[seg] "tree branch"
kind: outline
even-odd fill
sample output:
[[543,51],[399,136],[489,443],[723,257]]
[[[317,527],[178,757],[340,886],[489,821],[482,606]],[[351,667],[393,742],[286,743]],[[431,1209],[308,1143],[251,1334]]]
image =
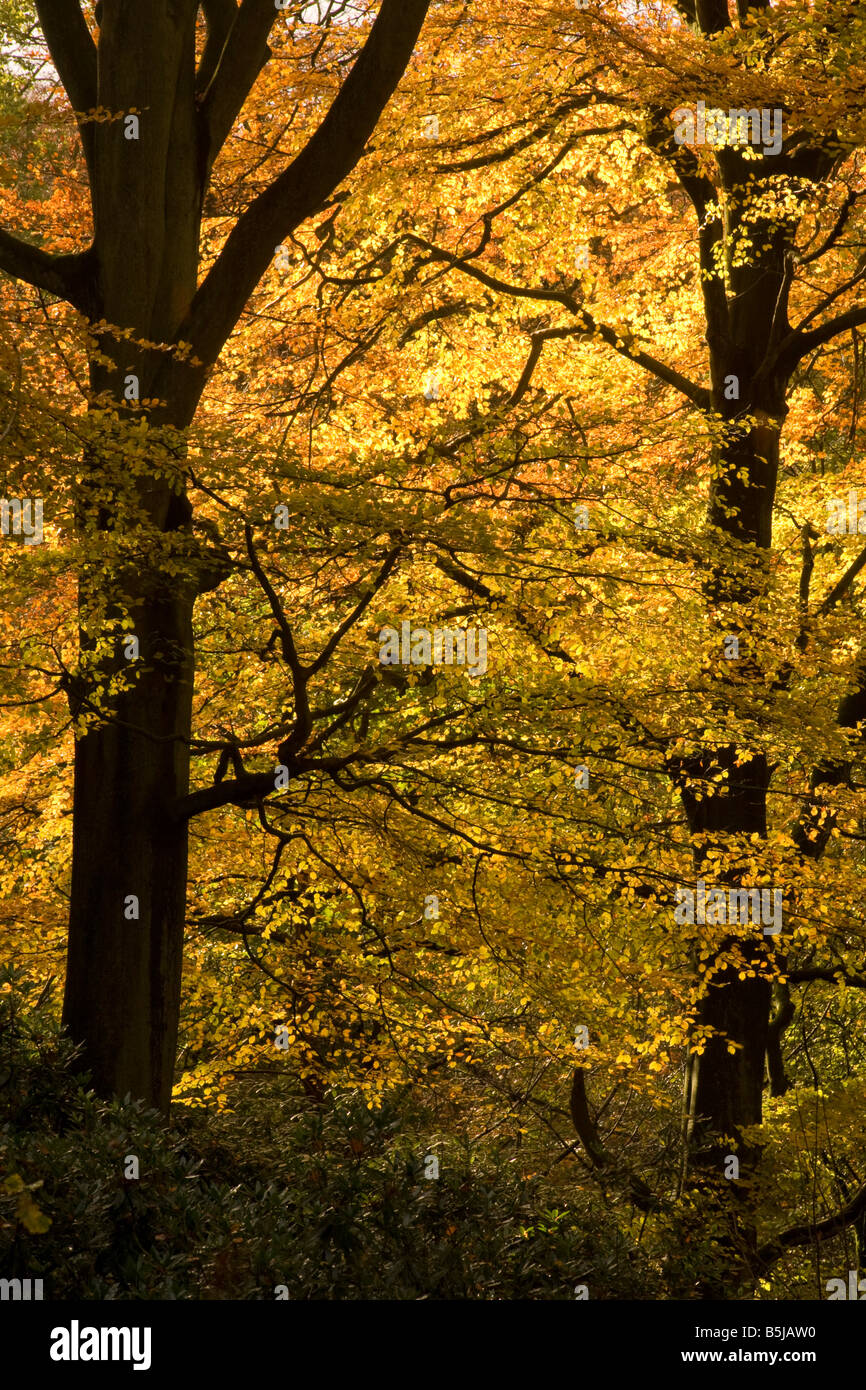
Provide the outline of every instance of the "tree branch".
[[295,723],[287,741],[292,750],[303,745],[311,730],[312,724],[307,691],[308,672],[304,670],[297,652],[291,627],[278,597],[262,567],[254,547],[252,528],[245,524],[245,542],[253,571],[267,598],[279,631],[283,656],[289,668],[292,677],[295,708]]
[[821,616],[825,616],[847,591],[866,563],[866,547],[864,547],[822,602],[818,611]]
[[710,345],[723,343],[728,339],[730,328],[727,296],[714,249],[724,236],[721,219],[708,217],[708,210],[718,197],[712,182],[703,174],[694,151],[686,145],[677,145],[666,108],[655,106],[648,111],[644,137],[649,147],[669,164],[677,180],[691,202],[698,220],[698,245],[701,274],[701,287],[707,326],[707,340]]
[[238,13],[236,0],[202,0],[201,6],[205,17],[207,36],[196,76],[196,91],[203,94],[207,91],[221,61],[229,35]]
[[352,692],[343,705],[335,707],[332,712],[337,716],[330,725],[320,731],[308,746],[307,753],[312,754],[319,751],[333,735],[350,722],[361,703],[370,697],[378,682],[375,667],[369,665],[361,674]]
[[40,25],[55,67],[75,113],[88,170],[92,177],[92,163],[94,143],[94,126],[82,118],[98,106],[97,61],[97,50],[82,12],[79,0],[37,0],[36,9]]
[[440,259],[492,289],[516,298],[525,298],[543,302],[558,303],[581,318],[581,324],[571,329],[546,329],[546,337],[587,335],[598,337],[622,356],[634,362],[666,384],[675,388],[701,410],[710,411],[712,402],[710,390],[697,385],[669,366],[639,349],[632,348],[608,325],[598,323],[588,312],[579,305],[571,293],[563,289],[533,289],[512,284],[481,269],[465,259],[412,235],[410,239]]
[[801,360],[816,348],[822,346],[838,335],[866,323],[866,306],[848,310],[814,329],[807,332],[795,330],[783,340],[779,347],[773,367],[775,371],[789,376]]
[[573,1074],[569,1108],[573,1125],[580,1141],[594,1167],[609,1167],[614,1160],[605,1147],[601,1139],[595,1122],[590,1114],[585,1082],[584,1067],[575,1067]]
[[250,773],[242,777],[222,781],[185,796],[175,805],[175,815],[182,820],[225,805],[237,805],[260,800],[275,790],[275,772],[262,773]]
[[204,7],[208,26],[208,38],[195,83],[202,94],[200,118],[206,177],[271,52],[267,41],[277,14],[273,0],[243,0],[239,10],[232,0],[212,0]]
[[805,983],[813,981],[821,981],[834,984],[843,983],[848,987],[859,988],[866,988],[866,977],[859,975],[849,975],[840,967],[805,967],[787,972],[785,977],[787,982],[794,984]]
[[[836,813],[830,811],[824,799],[818,795],[818,787],[844,785],[850,782],[852,757],[823,761],[810,774],[810,800],[792,829],[792,838],[803,858],[818,859],[823,854],[837,820]],[[866,648],[858,657],[855,677],[849,689],[839,702],[836,715],[838,728],[854,730],[866,717]]]
[[766,1052],[767,1066],[770,1084],[770,1094],[775,1097],[784,1095],[788,1091],[789,1083],[785,1070],[781,1046],[782,1035],[793,1019],[796,1011],[791,997],[789,983],[776,982],[773,990],[774,1010],[767,1029]]
[[[590,1113],[586,1092],[584,1068],[578,1066],[574,1068],[570,1098],[570,1113],[575,1130],[592,1164],[594,1169],[614,1169],[618,1166],[615,1157],[606,1148],[599,1134],[597,1125]],[[650,1211],[658,1206],[658,1199],[646,1183],[636,1174],[626,1172],[628,1194],[638,1210]]]
[[[181,326],[178,337],[191,342],[203,365],[195,370],[202,374],[214,363],[254,289],[273,258],[275,247],[319,208],[355,167],[408,63],[432,0],[382,0],[379,13],[361,52],[322,123],[289,167],[253,201],[236,223],[220,255],[195,296],[187,321]],[[229,59],[241,35],[239,25],[252,26],[254,14],[258,16],[260,42],[264,6],[269,5],[273,18],[273,0],[244,0],[222,61],[235,64],[221,77],[222,63],[212,83],[213,95],[205,99],[225,112],[236,103],[243,80],[250,86],[250,64],[240,76],[241,55]],[[216,96],[222,80],[234,95]],[[246,42],[257,41],[254,32]]]
[[846,195],[833,227],[822,244],[814,251],[799,258],[799,263],[801,267],[820,259],[838,240],[847,226],[849,214],[856,202],[863,194],[859,192],[849,191]]
[[397,545],[388,551],[382,566],[371,587],[365,592],[360,600],[327,641],[319,655],[306,670],[308,676],[314,675],[325,666],[343,637],[360,618],[374,597],[390,577],[403,549],[402,545]]
[[759,1248],[757,1254],[758,1272],[765,1270],[779,1259],[788,1249],[805,1245],[819,1244],[832,1238],[856,1222],[866,1211],[866,1186],[863,1186],[851,1202],[834,1215],[819,1222],[791,1228]]
[[[439,556],[432,561],[438,569],[454,582],[493,604],[501,603],[505,601],[485,584],[465,571],[452,560]],[[575,665],[575,659],[556,641],[549,645],[545,645],[533,622],[517,607],[510,611],[515,620],[546,655],[557,658],[570,665]]]
[[93,272],[95,261],[95,253],[92,247],[84,252],[55,256],[0,229],[0,270],[15,278],[67,301],[87,315],[93,313],[95,292]]

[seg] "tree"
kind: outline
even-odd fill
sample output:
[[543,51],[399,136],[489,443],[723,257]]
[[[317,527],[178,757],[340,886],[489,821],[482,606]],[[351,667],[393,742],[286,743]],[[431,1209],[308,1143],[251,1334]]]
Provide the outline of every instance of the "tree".
[[[834,722],[793,755],[787,723],[793,689],[804,699],[817,661],[829,660],[837,632],[824,624],[847,594],[863,562],[858,556],[816,605],[809,600],[818,531],[810,521],[800,525],[802,564],[794,625],[779,616],[779,579],[771,560],[780,471],[780,437],[802,363],[866,321],[857,293],[863,276],[857,150],[862,116],[859,104],[840,113],[834,81],[822,78],[823,65],[861,64],[859,38],[844,31],[845,6],[785,8],[723,2],[677,6],[685,23],[592,13],[573,20],[561,54],[583,53],[579,38],[591,34],[611,76],[600,83],[596,111],[631,112],[630,126],[694,211],[704,323],[695,334],[707,344],[707,359],[666,333],[677,362],[620,314],[614,320],[587,306],[589,287],[557,269],[533,280],[520,253],[507,266],[507,201],[484,215],[484,232],[471,252],[459,229],[419,242],[431,259],[495,293],[545,310],[535,341],[592,338],[643,369],[705,420],[710,453],[705,537],[631,532],[636,548],[700,567],[705,632],[698,640],[698,673],[687,662],[679,676],[696,697],[642,705],[637,744],[656,754],[682,801],[697,878],[740,889],[764,880],[783,885],[792,932],[816,899],[809,866],[823,854],[841,815],[828,790],[850,784],[864,708],[862,656],[851,663]],[[778,1040],[790,1018],[785,983],[811,976],[790,968],[783,945],[760,932],[712,930],[702,923],[692,942],[697,982],[686,1096],[688,1159],[706,1201],[720,1188],[726,1153],[736,1153],[748,1180],[758,1160],[765,1055],[779,1078]],[[637,241],[654,254],[675,311],[679,272],[630,211],[619,210],[618,228],[597,213],[615,250],[594,249],[593,295],[602,305],[613,280],[635,309],[650,296],[617,270]],[[767,821],[772,779],[802,799],[799,762],[804,753],[812,762],[802,814],[786,825]],[[601,208],[611,183],[597,164],[572,208],[576,222],[593,226],[593,191]],[[737,1255],[757,1270],[764,1266],[746,1196],[736,1228]],[[578,1071],[573,1109],[585,1144],[600,1166],[608,1160],[588,1120]],[[634,161],[626,187],[653,186],[644,161]],[[858,948],[842,930],[823,944],[830,954]],[[634,677],[622,701],[630,720],[638,718]],[[543,16],[534,34],[550,43],[550,19]],[[799,1243],[822,1236],[808,1224],[797,1233]],[[865,1188],[845,1218],[858,1219]],[[569,115],[554,102],[559,124],[568,129]],[[783,989],[771,1024],[771,1004],[780,980]],[[658,890],[645,881],[640,892],[658,900]],[[818,267],[831,285],[826,290],[813,278]],[[832,979],[835,971],[827,960],[817,970]]]
[[[485,202],[477,180],[443,182],[427,227],[383,240],[380,258],[418,252],[403,280],[410,284],[428,267],[439,267],[439,293],[423,310],[427,325],[471,309],[470,337],[503,300],[538,311],[522,321],[533,345],[514,405],[524,406],[542,355],[569,341],[602,344],[655,380],[658,409],[692,411],[682,447],[702,441],[707,453],[707,525],[696,539],[691,518],[653,527],[597,528],[581,554],[610,560],[612,542],[661,563],[643,583],[685,583],[700,594],[699,619],[676,670],[678,696],[663,695],[628,669],[628,681],[594,695],[633,750],[650,755],[681,799],[695,879],[746,895],[758,884],[782,885],[788,928],[780,940],[741,920],[735,932],[719,917],[681,934],[693,981],[686,1107],[686,1171],[715,1223],[729,1153],[745,1175],[727,1254],[755,1277],[786,1248],[824,1239],[861,1218],[864,1188],[838,1213],[760,1245],[752,1197],[760,1158],[766,1058],[774,1096],[785,1090],[778,1045],[790,1018],[789,984],[838,980],[860,988],[862,933],[828,892],[835,869],[815,867],[856,802],[851,777],[859,749],[863,670],[859,654],[838,670],[838,643],[859,641],[860,609],[836,616],[862,566],[862,556],[828,579],[822,599],[809,599],[817,559],[830,556],[811,518],[784,534],[790,505],[815,506],[801,486],[780,498],[780,441],[792,394],[802,411],[803,363],[862,324],[858,154],[863,109],[852,102],[840,113],[835,81],[821,74],[862,64],[859,36],[843,29],[844,7],[785,9],[717,4],[681,8],[682,21],[587,15],[563,21],[546,10],[529,18],[521,6],[523,54],[560,54],[564,79],[540,122],[525,91],[509,106],[510,126],[474,138],[477,157],[460,161],[454,139],[435,169],[443,175],[501,165],[562,131],[561,149],[514,190]],[[667,243],[641,226],[638,204],[609,213],[613,181],[600,159],[564,194],[568,154],[597,130],[573,128],[574,113],[590,103],[614,126],[623,111],[633,139],[610,160],[626,170],[625,201],[635,189],[684,200],[696,217],[696,266],[673,263]],[[511,569],[496,552],[449,568],[467,593],[527,616],[510,595],[521,588],[525,549]],[[665,910],[666,886],[603,853],[589,863],[617,894]],[[555,240],[562,206],[585,228],[594,266],[588,284],[569,267]],[[579,1068],[571,1105],[582,1140],[600,1168],[611,1162],[588,1117]],[[699,284],[703,322],[663,329],[664,311],[676,322],[683,282]],[[510,456],[506,470],[527,506],[552,503]],[[574,64],[586,59],[589,34],[611,77],[589,70],[575,100]],[[656,258],[650,294],[622,265],[640,263],[634,243]],[[547,369],[548,400],[535,396],[539,414],[567,389],[561,360]],[[788,567],[783,576],[773,550],[773,510],[781,519]],[[537,628],[543,650],[568,662],[568,641]],[[534,555],[532,572],[542,594],[553,573]],[[459,207],[468,200],[466,217],[444,220],[437,209]],[[614,584],[630,590],[621,551]],[[672,652],[680,639],[676,630],[653,649]],[[585,876],[588,859],[578,846],[571,859]],[[676,882],[676,858],[667,863],[668,895]],[[727,1267],[703,1287],[726,1287]],[[485,61],[492,32],[475,42]],[[636,326],[620,310],[628,293]],[[613,677],[612,661],[597,654],[596,663]],[[526,273],[537,257],[545,274]],[[806,714],[818,699],[821,721]],[[804,809],[791,819],[791,798]]]
[[[406,66],[430,0],[385,0],[355,63],[318,127],[288,165],[238,216],[219,255],[199,280],[201,215],[215,163],[269,54],[268,37],[281,16],[271,0],[130,4],[109,0],[95,8],[96,36],[77,0],[36,5],[42,33],[77,119],[92,208],[93,238],[88,248],[56,256],[5,231],[0,234],[0,269],[70,303],[91,324],[89,399],[95,423],[82,464],[77,493],[78,524],[91,552],[80,582],[83,668],[70,682],[70,703],[80,729],[75,762],[73,861],[64,1017],[100,1092],[131,1093],[167,1107],[175,1057],[186,885],[187,827],[176,806],[188,791],[189,727],[193,679],[192,612],[196,597],[221,573],[194,536],[183,476],[183,434],[194,415],[208,376],[254,287],[286,236],[323,205],[352,170]],[[116,683],[125,661],[116,639],[121,613],[129,616],[141,655],[142,674],[117,695],[108,721],[99,714],[99,692]],[[199,8],[206,28],[197,55]]]

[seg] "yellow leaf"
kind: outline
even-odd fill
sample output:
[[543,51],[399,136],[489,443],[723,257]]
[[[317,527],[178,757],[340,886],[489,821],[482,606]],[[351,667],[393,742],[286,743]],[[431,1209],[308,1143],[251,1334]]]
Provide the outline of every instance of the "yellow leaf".
[[33,1201],[29,1194],[25,1190],[19,1197],[17,1215],[19,1220],[31,1234],[39,1234],[47,1232],[51,1225],[51,1221],[38,1207]]

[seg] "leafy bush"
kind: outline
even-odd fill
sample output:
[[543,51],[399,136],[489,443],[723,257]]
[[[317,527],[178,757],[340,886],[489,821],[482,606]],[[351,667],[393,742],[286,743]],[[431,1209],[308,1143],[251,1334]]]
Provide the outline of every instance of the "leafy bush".
[[[7,975],[0,1001],[0,1173],[7,1181],[0,1194],[0,1268],[4,1277],[43,1278],[49,1299],[272,1299],[281,1285],[292,1299],[569,1299],[578,1283],[589,1283],[592,1297],[647,1298],[660,1296],[637,1252],[623,1241],[612,1221],[595,1211],[590,1224],[585,1204],[566,1210],[543,1178],[521,1176],[517,1156],[508,1150],[470,1159],[452,1136],[431,1141],[409,1094],[372,1113],[357,1096],[329,1094],[321,1104],[286,1093],[285,1080],[257,1079],[233,1095],[233,1113],[182,1112],[169,1123],[139,1103],[102,1102],[75,1069],[75,1052],[41,1003]],[[439,1178],[425,1177],[425,1156],[436,1151]],[[139,1159],[140,1178],[128,1179],[130,1155]]]

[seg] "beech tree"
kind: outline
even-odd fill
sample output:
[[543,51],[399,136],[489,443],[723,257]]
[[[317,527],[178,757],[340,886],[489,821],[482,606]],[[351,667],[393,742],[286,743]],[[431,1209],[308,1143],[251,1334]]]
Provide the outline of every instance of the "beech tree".
[[[169,1104],[176,1049],[187,869],[187,818],[178,808],[189,786],[189,732],[194,663],[191,618],[197,594],[219,580],[219,562],[194,535],[182,470],[183,439],[212,369],[252,290],[289,234],[323,205],[355,166],[406,66],[429,6],[429,0],[384,0],[349,73],[317,130],[284,170],[241,211],[217,259],[201,275],[201,218],[215,164],[270,53],[268,35],[287,15],[270,0],[210,0],[202,4],[103,0],[89,21],[79,0],[49,0],[36,6],[42,33],[78,123],[92,210],[92,243],[66,255],[53,255],[5,230],[0,233],[0,270],[70,303],[92,325],[89,400],[97,421],[81,463],[77,501],[80,532],[91,541],[91,560],[80,579],[82,653],[92,658],[69,682],[72,713],[85,716],[94,691],[108,688],[125,665],[122,649],[105,652],[105,627],[122,609],[130,616],[142,659],[142,673],[76,741],[73,858],[64,1018],[101,1092],[132,1093],[164,1108]],[[128,445],[137,433],[140,446],[136,467]]]
[[[803,365],[863,324],[859,149],[862,139],[862,103],[849,97],[843,105],[825,63],[840,73],[858,69],[863,54],[845,6],[782,6],[698,0],[641,27],[603,12],[560,19],[576,52],[585,37],[607,72],[595,94],[600,115],[631,112],[630,125],[694,218],[706,357],[632,325],[626,312],[613,321],[589,307],[585,283],[553,270],[539,282],[520,264],[491,264],[496,212],[473,253],[456,236],[426,248],[430,257],[502,295],[552,311],[537,327],[537,339],[590,338],[635,363],[706,423],[707,507],[702,542],[631,532],[638,548],[700,567],[706,627],[694,676],[701,707],[668,700],[676,721],[657,720],[644,746],[662,755],[662,767],[681,797],[698,879],[742,889],[762,873],[783,888],[788,925],[780,939],[759,932],[705,927],[695,933],[693,967],[699,966],[685,1096],[686,1169],[695,1175],[712,1225],[712,1193],[725,1191],[725,1155],[736,1154],[745,1183],[731,1238],[740,1258],[757,1275],[794,1245],[825,1240],[864,1216],[866,1186],[851,1194],[843,1210],[759,1246],[748,1192],[762,1151],[758,1138],[768,1066],[773,1096],[787,1089],[779,1045],[793,1016],[790,984],[838,979],[862,986],[862,973],[831,960],[844,946],[829,941],[797,969],[796,934],[819,902],[809,868],[825,851],[844,811],[830,790],[850,787],[866,708],[862,648],[847,670],[848,687],[835,693],[835,716],[791,766],[778,746],[786,703],[837,641],[831,622],[863,565],[862,553],[814,599],[811,585],[825,517],[800,520],[801,569],[793,616],[779,617],[773,517],[779,518],[780,439]],[[614,1162],[593,1126],[580,1066],[573,1081],[572,1114],[588,1153],[600,1170]],[[662,247],[638,230],[634,215],[620,213],[620,252],[635,255],[635,240],[662,262]],[[802,806],[798,814],[770,818],[773,775]],[[592,227],[592,196],[575,212],[584,226],[614,231],[602,212]],[[649,297],[623,275],[618,287],[635,301]],[[805,795],[795,766],[804,755],[811,760]],[[603,284],[606,255],[595,240],[595,261]],[[658,892],[645,881],[638,893],[658,901]]]
[[[411,231],[383,237],[378,256],[392,264],[401,253],[406,284],[430,272],[424,323],[475,312],[475,334],[493,317],[523,329],[532,346],[517,390],[499,404],[553,411],[568,388],[562,345],[585,343],[618,355],[628,387],[642,371],[654,384],[647,403],[686,419],[679,442],[698,453],[705,518],[655,526],[596,521],[570,576],[575,582],[604,557],[608,578],[637,604],[623,546],[646,583],[684,585],[700,595],[689,649],[674,658],[678,637],[663,624],[642,650],[672,662],[674,694],[628,668],[625,681],[600,637],[578,623],[574,591],[557,602],[550,551],[539,559],[540,507],[548,519],[569,490],[542,489],[531,456],[487,454],[485,481],[500,467],[528,510],[519,550],[470,548],[439,562],[494,623],[505,605],[527,623],[526,535],[532,535],[535,632],[542,650],[578,675],[567,635],[579,634],[620,698],[581,686],[581,697],[604,703],[612,745],[649,755],[680,801],[695,881],[747,895],[759,883],[783,895],[785,926],[777,933],[703,917],[658,953],[686,951],[692,977],[684,1119],[684,1176],[731,1262],[702,1281],[703,1292],[720,1296],[732,1267],[757,1279],[790,1249],[831,1239],[864,1218],[866,1186],[842,1184],[842,1207],[761,1241],[755,1209],[766,1095],[780,1098],[788,1088],[782,1048],[794,1011],[791,988],[820,982],[862,988],[862,927],[829,894],[838,865],[818,867],[835,837],[853,835],[864,706],[861,615],[853,590],[864,556],[841,566],[838,545],[817,545],[827,520],[801,480],[802,440],[794,436],[785,473],[779,447],[794,397],[800,422],[817,361],[862,324],[861,101],[826,74],[861,70],[860,35],[845,28],[845,5],[786,7],[720,3],[680,7],[656,18],[552,8],[532,16],[519,4],[511,15],[549,104],[542,116],[513,56],[501,86],[512,83],[507,125],[475,136],[472,156],[458,134],[456,89],[440,104],[453,123],[429,178],[442,178]],[[666,862],[666,887],[652,880],[668,849],[661,835],[641,874],[641,858],[550,846],[577,890],[598,874],[614,899],[659,911],[671,931],[676,857]],[[581,1065],[572,1079],[571,1114],[587,1155],[601,1175],[619,1163],[597,1131]],[[674,256],[665,235],[646,225],[637,189],[663,217],[691,210],[690,251]],[[483,201],[476,173],[520,158],[530,146],[539,151],[534,171]],[[593,472],[586,500],[615,512],[625,484]],[[590,141],[626,128],[628,140],[594,159]],[[570,428],[563,417],[547,457],[566,458]],[[650,1210],[654,1193],[632,1174],[630,1196]],[[575,393],[571,441],[592,413]],[[683,284],[699,289],[699,316],[682,305]],[[535,717],[550,728],[552,712],[535,688]],[[575,179],[569,156],[582,148],[586,166]],[[856,385],[847,461],[857,434]],[[517,361],[507,336],[498,363]],[[682,1042],[681,1019],[670,1019],[669,1037]],[[485,62],[492,26],[474,49]],[[466,200],[465,217],[439,215]],[[460,79],[472,86],[470,57]],[[667,236],[684,236],[677,218]]]

